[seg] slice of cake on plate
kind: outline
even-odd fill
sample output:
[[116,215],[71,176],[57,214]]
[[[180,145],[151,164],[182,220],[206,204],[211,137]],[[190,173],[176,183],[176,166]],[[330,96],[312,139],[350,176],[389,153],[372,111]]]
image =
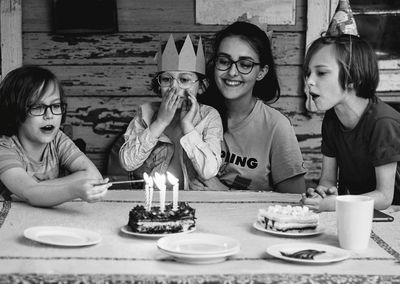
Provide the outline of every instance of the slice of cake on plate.
[[195,210],[185,202],[179,202],[177,210],[172,210],[172,204],[165,205],[165,211],[161,212],[159,207],[152,207],[150,211],[146,210],[144,206],[140,205],[135,206],[129,213],[129,220],[128,225],[132,232],[144,234],[163,234],[184,232],[195,229]]
[[294,206],[286,205],[288,206],[274,205],[268,207],[267,210],[263,209],[259,209],[257,220],[265,229],[270,230],[283,232],[294,231],[315,230],[318,225],[319,215],[309,210],[308,207]]

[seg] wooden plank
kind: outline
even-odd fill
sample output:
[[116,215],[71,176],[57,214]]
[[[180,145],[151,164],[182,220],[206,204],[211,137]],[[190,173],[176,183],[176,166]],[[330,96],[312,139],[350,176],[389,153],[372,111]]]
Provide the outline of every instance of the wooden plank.
[[[168,39],[169,33],[122,33],[106,35],[53,35],[46,33],[23,33],[24,58],[24,62],[28,64],[45,65],[129,65],[156,64],[154,57],[160,45],[160,39],[165,42]],[[304,35],[300,33],[292,33],[274,32],[272,38],[272,46],[275,59],[277,65],[302,65],[304,55]],[[197,33],[193,35],[193,39],[196,43],[200,35],[206,48],[206,54],[210,56],[213,33]],[[186,33],[177,33],[173,35],[177,38],[183,38]]]
[[[116,136],[124,132],[127,125],[133,116],[135,107],[148,101],[155,101],[159,98],[125,97],[121,98],[79,97],[69,97],[67,100],[68,104],[67,117],[66,123],[72,125],[73,138],[82,138],[87,144],[87,148],[89,152],[103,152],[110,147]],[[289,109],[282,110],[290,119],[295,129],[301,147],[310,151],[317,151],[320,146],[320,128],[322,115],[310,115],[293,112]],[[279,110],[281,103],[287,106],[287,101],[291,99],[295,101],[293,105],[298,106],[300,99],[292,98],[286,98],[286,101],[281,99],[279,103],[273,105]]]
[[3,77],[10,71],[22,65],[23,56],[22,55],[22,15],[21,0],[15,0],[11,1],[1,1],[0,10],[1,43],[1,76]]
[[[44,66],[56,74],[63,86],[67,96],[105,96],[109,97],[120,96],[152,96],[154,95],[148,88],[156,70],[156,65],[141,65],[127,66],[109,65],[101,66],[93,65],[91,66]],[[304,96],[302,91],[301,68],[298,66],[278,66],[277,71],[280,81],[282,96]]]
[[[223,27],[216,25],[195,25],[195,0],[117,0],[118,25],[120,32],[177,32],[181,31],[188,32],[214,32],[219,30]],[[45,0],[24,0],[23,11],[23,32],[48,32],[52,31],[52,24],[51,1]],[[304,31],[306,23],[306,10],[307,0],[296,0],[296,25],[281,25],[271,26],[271,29],[278,31]]]

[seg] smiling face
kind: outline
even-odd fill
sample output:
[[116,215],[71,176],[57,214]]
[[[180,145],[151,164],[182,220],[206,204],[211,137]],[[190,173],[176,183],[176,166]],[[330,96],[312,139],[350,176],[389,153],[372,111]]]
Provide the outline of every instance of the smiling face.
[[311,96],[318,110],[325,111],[339,104],[344,100],[346,91],[341,87],[339,80],[339,67],[333,45],[324,45],[319,50],[314,53],[309,62],[305,78],[305,86],[306,90]]
[[[26,150],[40,149],[45,147],[45,145],[53,140],[60,126],[62,118],[62,115],[55,115],[52,113],[50,108],[47,108],[45,114],[38,116],[34,116],[28,113],[26,120],[21,124],[18,130],[18,137],[25,149]],[[60,94],[59,90],[56,84],[50,83],[39,101],[35,102],[34,106],[43,105],[50,105],[54,104],[61,103]]]
[[[261,80],[265,75],[260,65],[255,65],[249,74],[243,74],[238,71],[235,64],[232,64],[231,68],[224,71],[219,70],[214,66],[214,76],[215,82],[222,95],[227,99],[237,99],[246,96],[252,96],[254,86],[257,80]],[[223,56],[231,60],[236,62],[237,60],[244,59],[257,63],[261,61],[255,50],[244,40],[236,36],[229,36],[222,40],[220,44],[216,56]]]
[[[188,94],[196,98],[199,90],[199,84],[200,84],[198,76],[195,72],[177,71],[166,71],[159,75],[159,82],[160,86],[161,96],[165,96],[170,90],[174,90],[179,97],[180,101],[178,108],[181,108],[183,102],[186,98]],[[170,81],[171,85],[167,84],[168,81]],[[165,86],[163,86],[163,82],[165,82]]]

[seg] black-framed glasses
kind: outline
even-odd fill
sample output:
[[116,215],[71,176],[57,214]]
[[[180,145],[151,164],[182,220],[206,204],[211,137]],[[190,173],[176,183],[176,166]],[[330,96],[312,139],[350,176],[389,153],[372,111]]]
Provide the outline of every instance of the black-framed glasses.
[[254,66],[256,65],[260,65],[261,63],[254,62],[250,60],[246,59],[240,59],[236,61],[234,61],[230,58],[226,56],[222,55],[220,55],[215,58],[215,68],[221,71],[225,71],[231,68],[231,67],[234,63],[238,71],[242,74],[248,74],[252,71]]
[[55,115],[61,115],[65,112],[67,104],[63,103],[57,103],[49,105],[41,104],[31,106],[28,110],[28,113],[32,115],[33,116],[40,116],[44,115],[47,111],[48,107],[50,109],[52,114]]
[[181,74],[176,78],[171,75],[172,74],[165,73],[163,73],[157,76],[157,80],[160,86],[163,87],[170,87],[173,85],[173,81],[176,80],[180,88],[185,89],[187,89],[193,86],[199,79],[195,78],[190,74],[184,74],[186,73]]

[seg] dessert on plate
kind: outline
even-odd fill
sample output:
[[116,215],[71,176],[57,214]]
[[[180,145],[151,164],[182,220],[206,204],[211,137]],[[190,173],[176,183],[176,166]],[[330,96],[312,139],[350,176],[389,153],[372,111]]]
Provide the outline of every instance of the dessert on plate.
[[151,207],[151,210],[147,210],[143,205],[136,205],[129,213],[129,218],[128,227],[133,232],[144,234],[162,234],[186,232],[195,228],[195,209],[189,206],[189,204],[185,202],[179,202],[176,210],[173,210],[173,205],[169,204],[165,206],[165,210],[162,212],[159,207]]
[[284,232],[291,232],[295,231],[300,232],[311,230],[315,230],[318,226],[319,216],[317,213],[310,211],[308,207],[294,206],[288,205],[284,206],[280,205],[272,205],[265,210],[260,208],[257,216],[257,222],[266,229],[275,231]]

